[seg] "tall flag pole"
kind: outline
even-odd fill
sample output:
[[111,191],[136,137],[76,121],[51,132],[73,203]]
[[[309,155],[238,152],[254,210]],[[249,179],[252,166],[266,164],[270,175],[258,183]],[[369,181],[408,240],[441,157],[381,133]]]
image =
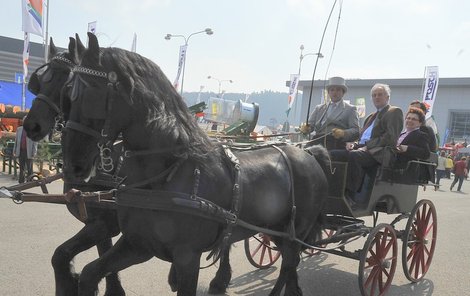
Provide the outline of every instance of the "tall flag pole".
[[25,111],[26,85],[27,77],[28,73],[29,55],[30,51],[29,36],[30,33],[43,37],[43,0],[22,0],[22,29],[24,32],[23,64],[23,76],[22,99],[22,110]]
[[134,33],[133,40],[131,48],[131,52],[136,52],[136,47],[137,37],[136,33]]
[[44,52],[44,61],[47,62],[49,57],[48,58],[49,48],[49,36],[48,32],[49,22],[49,0],[46,0],[46,11],[45,20],[46,18],[45,25],[45,32],[44,45],[45,43]]

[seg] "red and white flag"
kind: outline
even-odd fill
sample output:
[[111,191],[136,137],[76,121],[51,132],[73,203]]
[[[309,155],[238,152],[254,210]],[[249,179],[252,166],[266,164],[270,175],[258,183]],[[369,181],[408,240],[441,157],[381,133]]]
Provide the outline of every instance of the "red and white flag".
[[24,36],[24,40],[23,59],[23,81],[26,81],[26,78],[28,74],[29,55],[30,51],[29,37],[29,33],[25,31]]

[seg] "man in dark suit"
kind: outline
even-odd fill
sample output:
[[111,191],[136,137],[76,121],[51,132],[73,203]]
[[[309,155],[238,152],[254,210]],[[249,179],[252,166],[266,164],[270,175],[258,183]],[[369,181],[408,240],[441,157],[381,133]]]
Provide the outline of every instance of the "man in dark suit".
[[387,149],[396,147],[397,140],[403,128],[403,113],[401,109],[389,104],[391,91],[389,85],[377,83],[371,88],[371,99],[377,111],[369,115],[366,119],[360,134],[359,141],[357,144],[349,146],[346,151],[336,150],[330,152],[332,159],[340,161],[348,161],[348,170],[346,184],[346,196],[353,200],[356,192],[360,189],[366,169],[371,168],[380,164],[388,165],[388,163],[384,163],[384,156],[386,156]]
[[314,132],[312,146],[317,144],[325,146],[328,150],[337,149],[345,149],[347,142],[352,142],[357,140],[359,133],[359,119],[356,107],[344,101],[343,97],[347,90],[344,78],[340,77],[331,77],[328,82],[327,89],[331,102],[322,104],[316,106],[309,118],[308,124],[301,127],[301,133],[308,134]]

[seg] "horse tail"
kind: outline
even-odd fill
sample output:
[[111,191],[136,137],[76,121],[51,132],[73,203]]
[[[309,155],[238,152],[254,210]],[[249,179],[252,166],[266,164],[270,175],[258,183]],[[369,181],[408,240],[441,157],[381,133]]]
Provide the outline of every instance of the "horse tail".
[[329,169],[328,168],[330,162],[330,158],[328,153],[326,149],[323,146],[319,145],[315,145],[304,149],[306,150],[305,151],[315,157],[315,158],[320,165],[322,169],[326,176],[328,176]]

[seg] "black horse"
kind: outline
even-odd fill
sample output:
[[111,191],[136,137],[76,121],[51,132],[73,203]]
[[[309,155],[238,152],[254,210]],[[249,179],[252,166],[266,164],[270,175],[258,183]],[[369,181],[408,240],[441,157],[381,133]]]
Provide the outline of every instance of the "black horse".
[[[57,124],[61,124],[62,114],[60,107],[61,91],[67,80],[71,70],[76,64],[76,51],[84,51],[84,47],[77,35],[77,40],[70,38],[68,52],[59,52],[50,38],[49,59],[47,63],[37,69],[32,75],[27,87],[36,97],[30,110],[24,122],[24,128],[30,138],[36,141],[41,140],[50,133]],[[99,256],[112,247],[111,238],[120,233],[116,212],[117,211],[93,207],[87,207],[88,219],[84,221],[85,225],[79,232],[56,249],[52,258],[52,262],[56,283],[56,295],[77,295],[78,275],[74,273],[72,260],[79,253],[97,245]],[[120,283],[117,273],[113,273],[106,276],[106,290],[105,295],[126,295]],[[73,188],[88,191],[106,190],[110,187],[82,183],[78,184],[64,182],[64,193]],[[67,208],[77,219],[81,218],[77,204],[67,204]]]
[[[77,34],[75,39],[71,37],[67,51],[59,53],[51,39],[49,51],[49,61],[34,72],[27,87],[37,96],[24,122],[24,126],[28,136],[34,140],[40,140],[49,134],[57,125],[62,123],[67,114],[63,114],[61,107],[61,96],[66,96],[66,81],[72,68],[76,65],[76,61],[85,49]],[[88,217],[82,230],[57,248],[53,256],[52,263],[54,268],[56,281],[56,295],[75,295],[78,290],[78,275],[73,272],[72,259],[79,253],[95,245],[97,246],[100,256],[112,246],[111,238],[119,234],[118,222],[115,210],[87,207]],[[216,277],[211,281],[209,292],[216,294],[224,292],[230,280],[230,267],[227,250],[226,255],[220,264]],[[104,175],[99,175],[86,183],[64,182],[64,193],[73,188],[84,191],[93,191],[108,190],[113,188],[108,181],[100,178]],[[106,277],[106,295],[125,295],[116,273],[112,273]],[[169,277],[169,283],[174,292],[177,288],[175,270],[172,266]],[[69,211],[80,220],[78,207],[74,204],[67,204]],[[121,170],[126,171],[125,165]]]
[[89,34],[89,47],[85,52],[79,66],[75,68],[69,105],[63,107],[69,116],[64,137],[64,172],[67,180],[86,180],[94,171],[101,154],[121,133],[129,170],[124,186],[117,191],[118,218],[123,235],[111,249],[83,269],[79,283],[79,295],[94,295],[99,281],[105,275],[148,260],[154,256],[172,262],[176,271],[179,295],[196,295],[200,256],[204,250],[216,250],[258,232],[256,226],[268,228],[278,235],[273,237],[281,252],[283,260],[279,277],[271,293],[278,296],[285,285],[285,295],[301,295],[296,268],[300,260],[301,245],[298,239],[307,239],[319,218],[327,193],[325,150],[319,150],[318,160],[302,150],[290,145],[271,146],[232,153],[211,141],[189,113],[186,105],[157,65],[140,55],[116,48],[100,51],[96,35]]

